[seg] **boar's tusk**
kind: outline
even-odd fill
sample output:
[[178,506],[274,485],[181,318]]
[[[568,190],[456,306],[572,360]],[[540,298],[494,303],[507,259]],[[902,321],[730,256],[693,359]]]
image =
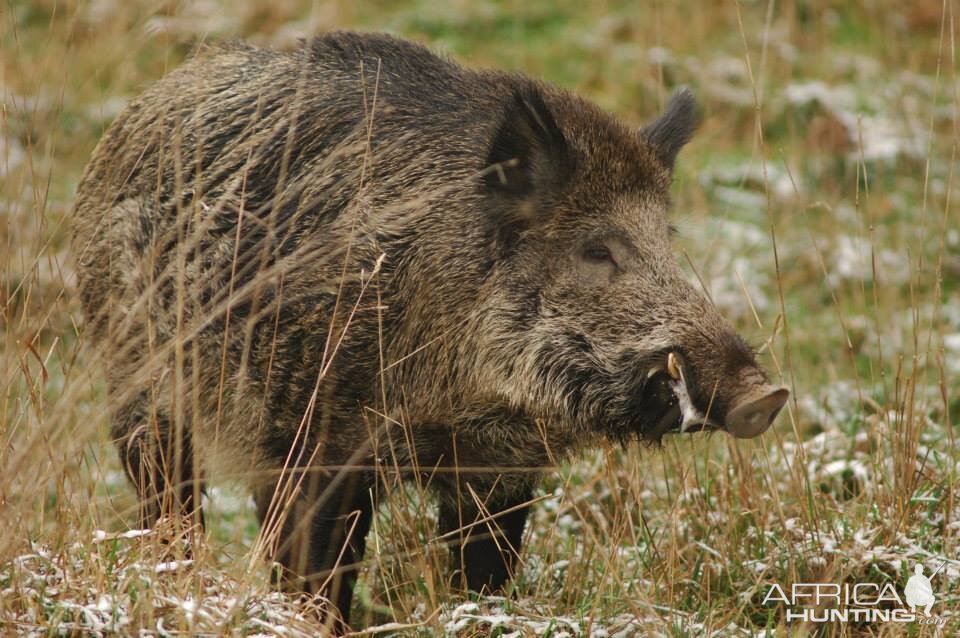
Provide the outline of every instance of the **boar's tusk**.
[[674,352],[669,352],[667,359],[667,370],[670,376],[675,380],[679,381],[682,379],[682,375],[677,357]]

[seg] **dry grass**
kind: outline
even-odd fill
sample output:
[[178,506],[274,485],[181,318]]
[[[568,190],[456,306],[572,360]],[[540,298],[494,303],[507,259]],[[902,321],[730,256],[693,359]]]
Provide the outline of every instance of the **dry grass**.
[[210,490],[207,534],[190,540],[164,527],[133,535],[137,506],[108,439],[102,364],[84,341],[67,242],[73,193],[95,141],[126,100],[181,61],[200,39],[242,36],[264,45],[289,46],[299,36],[334,27],[388,29],[446,49],[470,64],[516,68],[578,90],[637,124],[652,116],[675,84],[691,84],[705,104],[706,124],[679,160],[676,221],[683,233],[677,247],[717,304],[762,349],[763,361],[794,389],[789,410],[759,442],[739,442],[720,436],[670,440],[662,451],[602,448],[549,477],[538,495],[512,597],[470,599],[450,587],[429,501],[415,488],[398,489],[375,520],[354,611],[357,625],[405,635],[757,635],[934,635],[936,628],[888,623],[812,626],[786,622],[784,606],[762,604],[770,584],[892,582],[901,590],[914,562],[945,566],[933,582],[946,636],[957,632],[960,459],[953,429],[960,417],[960,230],[954,205],[958,143],[957,3],[876,1],[863,8],[832,1],[714,4],[527,2],[376,3],[206,0],[201,2],[5,0],[0,7],[0,221],[0,437],[0,625],[20,633],[276,634],[313,635],[319,628],[311,605],[271,592],[248,495],[229,485]]

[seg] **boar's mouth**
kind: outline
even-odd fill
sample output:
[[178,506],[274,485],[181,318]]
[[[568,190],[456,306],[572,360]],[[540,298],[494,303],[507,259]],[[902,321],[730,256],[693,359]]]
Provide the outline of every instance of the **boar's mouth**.
[[660,443],[666,434],[689,434],[706,431],[727,430],[721,419],[712,418],[709,407],[705,413],[695,405],[682,368],[679,355],[670,352],[647,370],[637,402],[631,408],[631,419],[634,423],[634,434],[649,442]]
[[698,410],[694,405],[684,379],[680,377],[674,377],[670,370],[652,370],[648,379],[646,395],[649,407],[648,430],[644,437],[659,440],[666,434],[685,434],[722,429],[720,425]]
[[703,415],[694,407],[684,380],[673,376],[672,371],[662,366],[655,366],[644,374],[640,390],[634,397],[627,409],[629,413],[624,421],[617,423],[614,429],[617,437],[625,442],[631,438],[637,438],[654,443],[660,443],[664,435],[675,433],[691,433],[717,429],[721,427]]

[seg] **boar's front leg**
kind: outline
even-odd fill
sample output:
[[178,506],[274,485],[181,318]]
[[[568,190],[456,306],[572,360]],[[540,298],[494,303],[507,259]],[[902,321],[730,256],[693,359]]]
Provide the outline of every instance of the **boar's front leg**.
[[[274,559],[283,566],[283,583],[287,589],[300,590],[310,594],[319,594],[328,599],[336,608],[340,618],[331,618],[330,623],[336,633],[344,632],[349,625],[350,608],[359,565],[362,560],[373,511],[370,490],[376,477],[371,472],[344,471],[332,477],[314,471],[307,478],[284,519]],[[262,525],[266,525],[274,515],[271,511],[271,503],[275,496],[275,489],[266,489],[255,497]]]
[[465,480],[450,493],[442,495],[439,516],[439,531],[451,545],[454,569],[459,572],[467,588],[476,592],[484,591],[491,593],[500,591],[511,577],[521,549],[523,532],[530,508],[533,486],[525,482],[520,486],[501,480],[485,489],[480,488],[489,477],[480,482]]

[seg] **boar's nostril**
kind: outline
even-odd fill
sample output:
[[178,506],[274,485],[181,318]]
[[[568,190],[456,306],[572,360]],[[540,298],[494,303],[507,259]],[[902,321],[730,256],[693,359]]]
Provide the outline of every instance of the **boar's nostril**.
[[786,402],[790,391],[784,387],[776,388],[772,386],[764,386],[736,405],[729,411],[725,420],[726,428],[731,434],[738,438],[751,438],[762,434],[771,424]]

